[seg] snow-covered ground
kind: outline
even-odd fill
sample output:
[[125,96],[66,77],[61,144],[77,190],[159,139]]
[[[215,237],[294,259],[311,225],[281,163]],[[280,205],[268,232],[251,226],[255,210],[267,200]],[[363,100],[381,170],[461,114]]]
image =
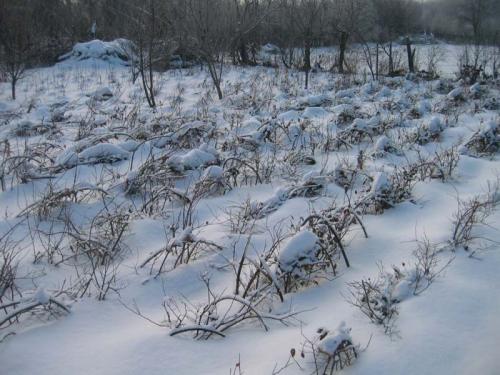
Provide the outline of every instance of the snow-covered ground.
[[[385,77],[379,82],[348,79],[327,73],[312,73],[309,91],[303,90],[303,73],[262,67],[227,67],[224,76],[224,100],[218,101],[206,71],[199,67],[157,74],[157,110],[147,108],[139,80],[133,85],[128,67],[100,44],[109,61],[72,55],[54,67],[32,70],[18,85],[18,101],[10,102],[7,82],[0,85],[0,374],[240,374],[315,374],[312,350],[318,355],[318,366],[325,366],[345,341],[358,357],[342,371],[347,374],[495,374],[500,332],[500,212],[495,209],[499,203],[500,95],[499,80],[473,85],[448,79],[428,82]],[[370,297],[372,316],[359,293],[359,284],[379,287]],[[450,78],[457,65],[450,51],[442,73]],[[472,218],[473,225],[461,224],[460,218]],[[475,206],[475,217],[466,215]]]

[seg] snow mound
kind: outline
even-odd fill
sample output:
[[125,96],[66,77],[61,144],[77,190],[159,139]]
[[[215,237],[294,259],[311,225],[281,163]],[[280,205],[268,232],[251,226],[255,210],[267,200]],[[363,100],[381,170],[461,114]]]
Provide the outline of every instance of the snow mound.
[[308,230],[302,230],[290,238],[280,253],[279,258],[279,264],[281,269],[286,271],[294,268],[298,264],[302,264],[312,262],[314,261],[314,253],[318,246],[319,240],[317,236],[312,232]]
[[90,94],[90,96],[93,100],[100,101],[105,101],[113,97],[113,94],[111,90],[107,87],[104,87],[97,90]]
[[302,115],[302,117],[307,119],[322,118],[327,116],[328,112],[324,109],[320,107],[307,107],[304,111]]
[[50,301],[50,296],[43,287],[39,287],[36,291],[33,297],[34,301],[44,305],[48,304]]
[[319,107],[325,104],[327,104],[331,102],[331,100],[329,96],[325,94],[321,94],[317,95],[311,95],[304,97],[299,100],[300,104],[303,105],[311,107]]
[[274,44],[268,43],[264,45],[261,48],[262,53],[266,54],[275,55],[276,55],[280,53],[280,48]]
[[81,162],[90,163],[113,162],[121,160],[128,158],[129,153],[123,149],[115,145],[106,143],[102,143],[89,147],[78,154],[78,158]]
[[463,99],[464,95],[464,90],[462,87],[458,87],[454,89],[447,94],[447,98],[455,101]]
[[294,110],[290,110],[290,111],[285,112],[278,115],[277,118],[280,121],[286,122],[297,121],[299,120],[300,116],[299,112],[298,112]]
[[124,39],[115,39],[117,40],[107,42],[99,40],[94,40],[87,42],[77,43],[70,52],[59,57],[59,61],[66,63],[86,61],[92,61],[96,62],[100,61],[115,65],[128,66],[128,59],[125,46],[131,43]]
[[207,167],[203,172],[201,180],[209,179],[207,180],[217,180],[222,178],[224,174],[224,171],[222,167],[214,165]]
[[373,180],[371,187],[370,193],[376,196],[383,193],[386,190],[390,188],[390,183],[387,174],[383,172],[377,172],[374,177]]
[[171,168],[177,171],[181,172],[185,170],[191,170],[199,168],[204,166],[208,166],[217,163],[218,159],[217,152],[213,149],[204,144],[197,149],[193,149],[189,151],[183,155],[175,155],[169,158],[167,162]]
[[330,333],[328,333],[326,337],[320,342],[319,347],[319,351],[330,356],[332,356],[336,354],[339,347],[342,343],[346,342],[351,342],[352,340],[350,333],[350,328],[347,328],[346,323],[342,322],[336,330]]

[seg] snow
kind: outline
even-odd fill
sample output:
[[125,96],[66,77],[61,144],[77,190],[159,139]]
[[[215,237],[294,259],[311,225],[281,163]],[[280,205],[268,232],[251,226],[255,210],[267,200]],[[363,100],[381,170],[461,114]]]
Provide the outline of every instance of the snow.
[[[331,355],[345,338],[362,348],[355,363],[341,372],[347,374],[494,374],[497,367],[497,344],[500,340],[500,238],[497,232],[500,213],[493,210],[487,226],[474,229],[495,242],[474,242],[470,251],[446,249],[458,198],[467,200],[484,191],[500,169],[498,150],[484,156],[464,151],[449,182],[429,178],[416,182],[410,197],[377,215],[359,215],[369,235],[366,239],[358,222],[353,222],[342,241],[352,267],[347,268],[339,253],[335,253],[336,273],[319,277],[316,284],[285,294],[283,304],[277,296],[261,311],[297,310],[300,323],[284,326],[271,321],[267,332],[251,321],[230,328],[225,337],[201,341],[169,336],[169,328],[152,324],[123,307],[137,305],[143,315],[162,325],[166,321],[162,304],[170,298],[185,297],[197,308],[208,299],[202,279],[210,277],[210,286],[218,296],[235,293],[235,272],[244,251],[248,262],[267,262],[264,268],[277,286],[281,281],[280,274],[316,262],[320,234],[303,224],[304,218],[329,208],[340,209],[368,195],[385,194],[395,169],[481,136],[493,143],[499,142],[498,81],[469,86],[453,80],[459,46],[443,45],[447,53],[440,82],[381,77],[380,83],[369,83],[359,76],[347,82],[329,72],[311,73],[309,91],[303,90],[303,73],[263,67],[224,67],[223,89],[230,93],[238,86],[238,101],[230,94],[219,102],[210,86],[207,72],[199,67],[158,73],[158,108],[153,111],[145,103],[140,82],[132,85],[126,61],[116,54],[114,42],[89,42],[56,66],[32,70],[19,84],[19,100],[10,101],[8,83],[0,83],[0,165],[0,235],[11,229],[18,256],[19,287],[24,303],[42,303],[40,311],[0,330],[0,373],[11,374],[209,374],[227,373],[241,357],[242,374],[268,374],[288,360],[291,347],[299,348],[305,337],[315,337],[319,326],[330,333],[318,343],[324,353]],[[111,291],[103,302],[95,300],[96,284],[90,284],[91,294],[74,295],[73,290],[86,276],[87,257],[70,258],[56,265],[48,260],[46,248],[58,247],[67,257],[73,254],[68,237],[58,244],[59,233],[43,243],[43,231],[62,233],[72,229],[64,221],[71,219],[75,229],[85,234],[88,222],[107,210],[129,215],[129,226],[123,236],[123,251],[112,265],[117,268],[117,292]],[[378,278],[380,264],[390,273],[394,265],[404,272],[386,291],[397,302],[398,314],[395,323],[398,334],[391,337],[346,301],[350,282]],[[221,251],[207,252],[160,275],[139,263],[154,252],[173,244],[179,252],[187,240],[220,243]],[[439,265],[453,261],[423,293],[414,296],[415,276],[412,270],[416,242],[424,236],[440,246]],[[81,192],[65,201],[60,215],[43,220],[37,215],[17,216],[29,205],[52,193],[86,187],[103,189],[107,194]],[[326,142],[345,129],[369,131],[371,136],[337,150]],[[72,301],[72,313],[67,316],[44,315],[50,297]],[[206,180],[224,182],[224,190],[193,198],[195,186]],[[149,162],[157,166],[135,196],[122,187],[140,179]],[[310,182],[320,184],[321,191],[311,197],[289,197],[292,190]],[[230,171],[225,161],[232,157],[246,158],[262,177],[258,183],[250,167],[238,164]],[[340,170],[353,174],[353,189],[335,184],[333,174]],[[408,142],[405,135],[420,131],[440,135],[421,143]],[[316,164],[290,163],[291,152],[312,157]],[[305,372],[293,364],[282,373],[296,375],[315,371],[302,362]],[[181,108],[171,108],[172,97],[181,86],[184,91]],[[175,192],[193,199],[193,211],[173,196]],[[248,151],[236,139],[255,142],[256,147]],[[364,152],[363,169],[355,171],[360,150]],[[155,207],[146,204],[155,194],[163,196]],[[274,254],[267,261],[263,256],[278,239]],[[12,163],[25,153],[34,156],[34,160]],[[246,208],[261,215],[244,217]],[[244,281],[251,274],[245,268]]]
[[306,97],[301,99],[300,102],[303,106],[304,105],[312,107],[318,107],[331,101],[330,97],[328,95],[324,94],[319,94],[321,95],[310,95]]
[[290,110],[279,114],[277,117],[278,120],[285,122],[297,121],[300,117],[300,113],[294,110]]
[[50,296],[43,287],[39,287],[36,291],[33,297],[34,301],[35,301],[43,305],[44,305],[48,304],[50,300]]
[[[119,147],[112,144],[105,143],[101,143],[87,148],[78,154],[78,159],[82,162],[93,163],[97,163],[106,160],[117,161],[129,158],[129,153],[123,149]],[[69,158],[70,162],[72,162],[72,157]],[[68,163],[68,159],[66,159],[66,163]]]
[[429,122],[427,126],[428,131],[433,135],[435,134],[439,134],[442,130],[443,129],[443,125],[441,119],[438,117],[433,117]]
[[464,90],[463,87],[457,87],[448,93],[447,97],[452,100],[458,100],[462,98],[464,94]]
[[193,149],[182,155],[173,156],[169,158],[168,163],[175,169],[181,171],[185,169],[187,170],[192,169],[196,169],[203,166],[207,166],[216,162],[217,158],[216,152],[205,145],[203,145],[197,149]]
[[90,95],[92,99],[96,100],[103,101],[107,100],[113,96],[113,94],[109,87],[104,87],[95,91],[91,94]]
[[78,154],[74,152],[72,148],[68,148],[57,156],[54,165],[69,168],[73,167],[78,164],[79,159]]
[[285,271],[296,264],[301,262],[305,259],[311,258],[312,254],[317,248],[319,239],[315,234],[308,230],[302,230],[289,239],[280,252],[279,259],[280,267]]
[[417,108],[417,112],[418,112],[420,116],[423,116],[430,112],[432,109],[430,102],[427,100],[423,100],[419,101],[416,108]]
[[318,118],[322,118],[328,116],[328,112],[324,109],[320,107],[308,107],[302,112],[302,117],[308,119]]
[[374,151],[377,152],[381,152],[386,151],[387,147],[390,146],[390,141],[388,137],[384,135],[382,136],[380,136],[376,141],[374,147]]
[[202,179],[210,179],[217,180],[223,177],[224,173],[224,169],[219,166],[208,166],[203,172]]
[[129,42],[123,39],[119,39],[112,41],[93,40],[88,42],[76,43],[72,50],[66,54],[62,55],[59,59],[62,65],[67,65],[76,62],[87,61],[92,62],[90,61],[105,62],[111,64],[124,66],[128,65],[126,51],[124,47]]
[[320,342],[319,346],[319,350],[324,353],[332,357],[336,352],[340,344],[345,341],[351,341],[352,339],[350,335],[350,329],[347,328],[345,322],[341,322],[339,326],[335,331],[328,333],[326,337]]
[[383,172],[377,172],[374,177],[373,180],[371,187],[370,193],[374,195],[378,195],[384,192],[384,190],[390,188],[390,183],[387,174]]

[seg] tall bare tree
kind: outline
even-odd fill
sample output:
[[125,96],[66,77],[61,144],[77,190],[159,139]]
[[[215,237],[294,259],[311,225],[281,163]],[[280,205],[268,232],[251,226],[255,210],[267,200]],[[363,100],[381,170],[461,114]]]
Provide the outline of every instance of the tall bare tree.
[[11,92],[12,100],[16,100],[16,84],[25,76],[26,68],[30,66],[36,56],[36,48],[38,47],[35,40],[36,34],[32,22],[32,13],[28,1],[18,0],[0,0],[0,68],[10,81],[11,85]]
[[302,68],[305,73],[305,88],[307,89],[309,85],[309,76],[311,69],[311,51],[315,42],[321,35],[325,18],[326,0],[289,0],[286,5],[288,9],[289,15],[296,29],[298,41],[302,44],[304,53],[303,56],[303,63]]
[[223,99],[222,82],[222,77],[226,54],[229,51],[234,39],[235,33],[235,9],[233,1],[217,0],[181,0],[177,3],[179,8],[183,7],[178,3],[185,3],[180,20],[179,29],[186,33],[189,37],[188,42],[195,55],[199,56],[206,65],[215,88],[219,99]]

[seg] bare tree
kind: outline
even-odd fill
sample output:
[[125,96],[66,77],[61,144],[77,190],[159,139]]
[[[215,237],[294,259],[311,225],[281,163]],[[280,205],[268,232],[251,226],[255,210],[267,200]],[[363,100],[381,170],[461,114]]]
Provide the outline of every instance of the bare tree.
[[16,98],[16,88],[17,82],[25,76],[26,69],[32,62],[35,55],[34,49],[36,45],[35,42],[35,32],[31,22],[31,13],[30,8],[25,1],[20,1],[0,0],[0,69],[9,78],[11,85],[11,96],[14,101]]
[[234,7],[232,3],[222,0],[189,0],[184,2],[180,1],[176,3],[176,10],[180,16],[178,19],[178,28],[189,35],[188,43],[195,55],[199,56],[206,65],[213,83],[218,95],[219,99],[223,99],[222,84],[222,77],[225,55],[232,45],[234,36]]
[[246,65],[250,63],[250,58],[248,52],[249,44],[255,44],[257,35],[256,31],[261,23],[266,18],[271,7],[272,1],[270,0],[233,0],[235,9],[235,34],[233,42],[233,60]]
[[326,4],[325,0],[289,0],[287,3],[288,10],[292,21],[297,31],[297,38],[302,45],[304,53],[302,69],[305,73],[305,87],[307,90],[309,83],[309,74],[311,70],[311,50],[315,41],[316,41],[321,33],[324,12]]
[[475,45],[479,45],[483,42],[484,23],[485,15],[488,10],[489,6],[489,0],[462,0],[459,5],[459,18],[465,22],[472,30],[472,34]]
[[168,56],[172,49],[172,42],[168,39],[167,32],[167,26],[165,20],[164,8],[160,7],[158,0],[149,0],[141,3],[137,7],[137,15],[135,21],[137,28],[133,36],[134,54],[132,64],[136,65],[140,76],[142,85],[148,104],[151,108],[155,108],[157,104],[155,99],[156,93],[154,74],[155,67],[161,67],[163,61],[163,67],[166,67]]
[[[394,45],[393,40],[405,33],[413,32],[413,26],[416,20],[415,14],[416,4],[413,0],[373,0],[378,28],[378,40],[381,44],[382,49],[389,59],[388,70],[388,75],[395,75]],[[411,69],[414,53],[413,51],[409,57],[409,64]],[[408,37],[409,47],[411,52],[411,43]]]
[[344,73],[345,63],[345,57],[349,39],[355,39],[362,42],[366,40],[366,37],[369,32],[370,21],[369,12],[372,11],[371,4],[366,0],[336,0],[332,2],[331,13],[331,24],[333,31],[339,35],[339,53],[337,63],[338,73]]

